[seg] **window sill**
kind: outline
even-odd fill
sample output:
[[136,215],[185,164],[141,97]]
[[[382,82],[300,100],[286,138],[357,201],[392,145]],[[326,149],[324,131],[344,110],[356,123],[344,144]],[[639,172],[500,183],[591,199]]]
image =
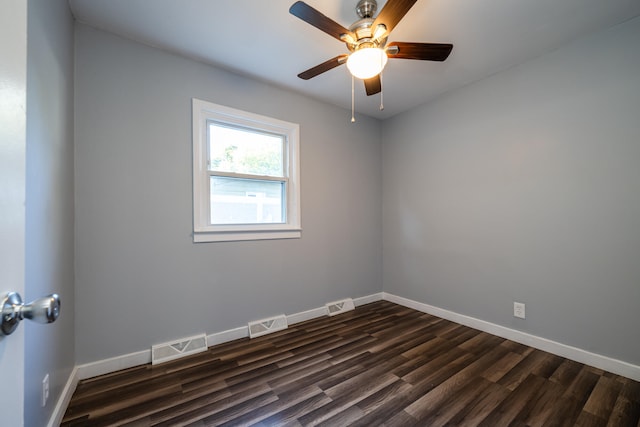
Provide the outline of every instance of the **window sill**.
[[287,230],[245,231],[197,231],[193,233],[193,239],[194,243],[219,242],[239,241],[262,240],[289,239],[301,238],[302,229],[285,229]]

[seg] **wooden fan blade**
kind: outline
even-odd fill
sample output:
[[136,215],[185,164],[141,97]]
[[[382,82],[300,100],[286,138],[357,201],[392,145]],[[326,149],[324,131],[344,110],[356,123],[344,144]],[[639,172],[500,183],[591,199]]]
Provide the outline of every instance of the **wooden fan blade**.
[[335,38],[342,41],[341,35],[347,34],[353,36],[351,31],[334,21],[312,7],[301,1],[297,1],[290,7],[289,12],[293,15],[297,17]]
[[387,47],[387,55],[389,58],[412,59],[419,60],[442,61],[446,60],[454,46],[451,44],[424,43],[400,42],[392,42]]
[[382,89],[381,84],[381,80],[380,75],[377,75],[377,76],[367,79],[364,80],[364,83],[367,96],[370,96],[379,93]]
[[298,77],[302,79],[307,80],[320,74],[330,70],[346,62],[348,56],[347,54],[343,54],[326,61],[299,74],[298,73]]
[[415,4],[417,0],[389,0],[377,16],[372,26],[371,27],[374,32],[378,25],[384,24],[386,28],[386,35],[388,35],[399,22],[404,17],[411,7]]

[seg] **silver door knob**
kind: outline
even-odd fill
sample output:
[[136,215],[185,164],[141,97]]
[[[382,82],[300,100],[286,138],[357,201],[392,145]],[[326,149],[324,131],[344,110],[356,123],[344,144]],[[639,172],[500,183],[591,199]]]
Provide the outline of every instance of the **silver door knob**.
[[58,318],[60,310],[60,299],[57,294],[53,294],[39,298],[28,304],[23,304],[20,295],[14,292],[9,292],[0,299],[1,316],[0,323],[0,332],[4,335],[10,335],[17,327],[20,321],[26,318],[36,322],[45,324],[54,322]]

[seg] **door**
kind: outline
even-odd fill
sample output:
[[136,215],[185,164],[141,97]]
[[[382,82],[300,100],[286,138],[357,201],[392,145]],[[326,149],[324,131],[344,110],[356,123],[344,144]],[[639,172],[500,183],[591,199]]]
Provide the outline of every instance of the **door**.
[[[25,186],[26,132],[27,10],[27,0],[1,0],[0,5],[0,293],[14,291],[24,295],[25,251]],[[3,410],[2,425],[11,426],[22,426],[24,417],[24,326],[19,326],[12,335],[0,337],[0,398]]]

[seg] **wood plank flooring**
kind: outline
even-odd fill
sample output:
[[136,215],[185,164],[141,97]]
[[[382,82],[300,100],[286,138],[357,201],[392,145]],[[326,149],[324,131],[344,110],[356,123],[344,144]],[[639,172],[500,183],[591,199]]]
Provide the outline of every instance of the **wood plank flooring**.
[[379,426],[629,426],[640,427],[640,383],[616,375],[385,301],[379,301],[331,318],[327,317],[296,324],[284,331],[254,339],[243,339],[209,348],[206,352],[153,367],[146,365],[82,381],[73,396],[63,421],[62,426],[247,426]]

